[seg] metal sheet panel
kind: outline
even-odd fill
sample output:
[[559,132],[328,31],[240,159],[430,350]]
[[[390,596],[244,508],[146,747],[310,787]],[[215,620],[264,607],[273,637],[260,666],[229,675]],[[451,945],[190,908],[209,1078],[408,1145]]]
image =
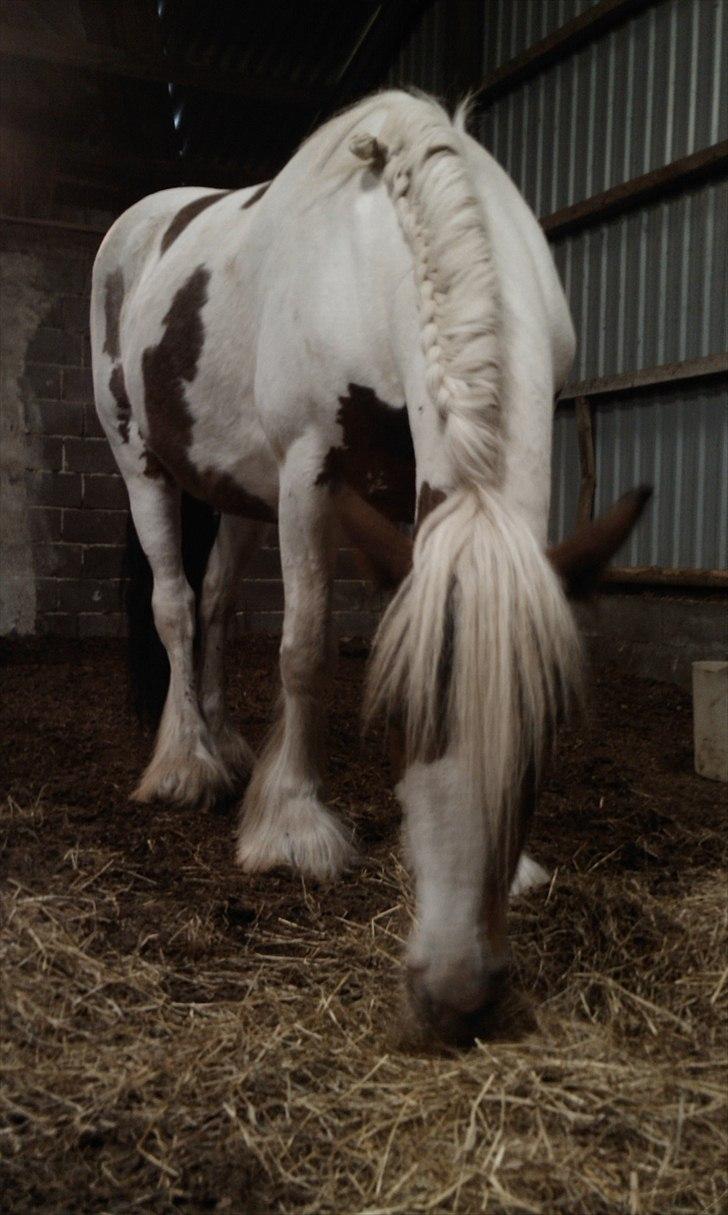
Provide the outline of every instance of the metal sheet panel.
[[[724,52],[728,12],[725,0],[659,0],[647,9],[511,91],[478,115],[476,133],[515,180],[537,215],[544,216],[728,137],[728,75]],[[725,276],[728,244],[728,185],[713,181],[650,204],[555,242],[554,253],[579,334],[574,379],[605,376],[728,350]],[[683,383],[637,396],[600,401],[596,407],[597,509],[601,510],[632,485],[644,480],[656,486],[653,504],[619,561],[626,564],[714,568],[728,565],[728,393],[725,387]],[[489,0],[485,16],[484,75],[488,74],[587,8],[591,0]],[[445,87],[446,3],[435,3],[425,14],[390,78],[441,93]],[[559,410],[554,425],[552,537],[563,537],[573,525],[578,497],[579,463],[574,412]]]
[[572,312],[579,339],[573,378],[579,380],[693,358],[728,350],[725,279],[725,252],[728,247],[728,184],[720,182],[699,186],[682,194],[629,213],[554,243],[554,254]]
[[[479,117],[478,136],[510,173],[538,215],[547,214],[685,156],[728,136],[728,73],[724,59],[726,7],[722,0],[662,0],[491,104]],[[511,12],[530,8],[507,0],[497,0],[498,16],[485,24],[494,38]]]
[[518,55],[593,5],[594,0],[518,0],[505,3],[501,0],[491,0],[486,5],[485,44],[484,49],[486,75]]
[[[596,488],[595,512],[601,513],[624,491],[643,482],[653,485],[655,493],[649,508],[618,560],[620,564],[713,569],[728,567],[728,390],[724,384],[686,384],[659,388],[639,397],[623,397],[601,402],[595,412]],[[553,460],[553,496],[549,534],[554,539],[564,538],[574,526],[580,476],[575,416],[572,409],[560,409],[555,416]]]
[[445,52],[449,31],[447,5],[437,0],[423,12],[420,20],[398,55],[397,59],[388,72],[384,82],[386,86],[415,86],[435,95],[442,95],[447,89],[447,56]]

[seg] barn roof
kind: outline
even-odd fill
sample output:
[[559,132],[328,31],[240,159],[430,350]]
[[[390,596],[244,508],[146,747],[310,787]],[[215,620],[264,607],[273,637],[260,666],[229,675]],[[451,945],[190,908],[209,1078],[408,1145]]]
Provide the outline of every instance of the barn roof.
[[179,0],[6,0],[1,28],[3,141],[6,159],[2,211],[32,215],[55,214],[79,206],[117,211],[150,190],[176,184],[242,185],[271,177],[308,132],[337,108],[381,84],[400,47],[431,0],[260,0],[218,0],[213,4]]

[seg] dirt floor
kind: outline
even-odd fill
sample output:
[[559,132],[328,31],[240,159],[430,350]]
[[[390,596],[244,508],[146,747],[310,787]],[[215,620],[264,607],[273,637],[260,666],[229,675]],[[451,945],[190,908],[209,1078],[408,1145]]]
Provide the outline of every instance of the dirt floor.
[[[2,717],[3,964],[0,1125],[3,1176],[0,1206],[11,1212],[197,1211],[330,1213],[497,1212],[715,1212],[727,1209],[725,789],[693,774],[689,698],[673,687],[599,674],[588,722],[564,733],[532,833],[531,852],[555,873],[551,886],[514,903],[512,941],[518,979],[533,1009],[498,1040],[457,1055],[403,1049],[397,1037],[398,959],[410,909],[398,850],[399,815],[378,738],[359,741],[357,718],[366,648],[344,643],[331,704],[331,803],[354,826],[366,859],[363,868],[334,887],[316,887],[284,874],[245,878],[232,865],[233,806],[202,814],[132,806],[126,797],[150,750],[127,711],[121,643],[4,642]],[[265,734],[275,693],[275,643],[257,637],[237,646],[231,662],[235,718],[256,748]]]

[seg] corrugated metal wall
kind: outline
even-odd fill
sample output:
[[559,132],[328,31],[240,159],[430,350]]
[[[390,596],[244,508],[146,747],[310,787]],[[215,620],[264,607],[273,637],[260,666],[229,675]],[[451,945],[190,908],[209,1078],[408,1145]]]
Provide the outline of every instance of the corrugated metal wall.
[[[477,114],[476,133],[509,172],[540,218],[728,137],[727,5],[724,0],[658,0],[644,10],[510,91]],[[573,380],[601,377],[728,351],[726,256],[728,245],[728,188],[724,180],[705,183],[554,241],[554,252],[575,321],[579,342]],[[595,403],[597,459],[597,510],[640,479],[655,484],[654,504],[620,560],[623,564],[715,568],[728,567],[728,393],[722,385],[687,382]],[[593,5],[590,0],[485,0],[482,78]],[[452,35],[447,3],[432,4],[389,77],[391,82],[411,82],[436,93],[446,91],[444,45]],[[573,524],[580,475],[573,413],[563,408],[555,420],[552,534],[561,537]]]

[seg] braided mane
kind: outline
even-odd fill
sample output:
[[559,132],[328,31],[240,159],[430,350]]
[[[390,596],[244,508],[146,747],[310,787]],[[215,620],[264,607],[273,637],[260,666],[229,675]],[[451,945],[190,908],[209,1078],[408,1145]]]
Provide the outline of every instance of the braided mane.
[[[557,579],[527,521],[514,511],[504,492],[507,431],[503,407],[502,302],[485,209],[477,194],[466,153],[462,114],[454,123],[432,99],[389,92],[353,110],[338,141],[384,181],[413,261],[428,395],[441,422],[454,490],[426,519],[415,541],[412,570],[384,614],[377,633],[370,665],[364,711],[368,718],[380,708],[404,720],[409,764],[440,754],[444,712],[448,749],[468,775],[467,811],[472,832],[485,829],[498,881],[505,884],[526,773],[537,773],[563,706],[578,689],[580,649],[574,622]],[[441,670],[449,671],[447,687],[442,686]]]
[[377,137],[358,131],[348,143],[352,153],[382,175],[412,256],[419,297],[422,348],[426,362],[426,381],[429,394],[443,424],[455,479],[464,487],[498,488],[503,479],[503,420],[501,408],[500,323],[500,293],[489,240],[485,213],[474,191],[463,154],[462,133],[440,106],[430,100],[397,94]]

